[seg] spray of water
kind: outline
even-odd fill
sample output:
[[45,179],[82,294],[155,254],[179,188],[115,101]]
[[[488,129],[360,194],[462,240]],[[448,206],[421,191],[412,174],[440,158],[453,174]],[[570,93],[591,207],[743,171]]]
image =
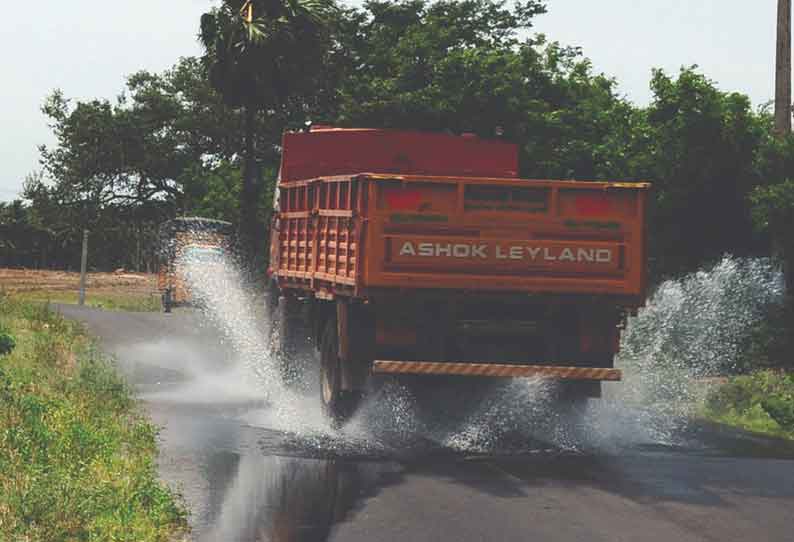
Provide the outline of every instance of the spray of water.
[[[120,359],[148,360],[149,365],[137,361],[126,370],[130,373],[142,373],[141,377],[153,370],[158,372],[145,379],[149,384],[139,392],[142,399],[149,401],[195,404],[230,405],[256,404],[262,401],[261,389],[252,381],[246,368],[227,358],[223,349],[211,344],[197,344],[193,341],[170,338],[164,338],[145,344],[136,344],[118,349]],[[167,372],[161,367],[169,367]]]
[[493,453],[497,447],[509,452],[512,446],[519,451],[525,450],[528,445],[534,448],[543,448],[552,442],[558,444],[566,442],[566,437],[557,431],[564,426],[556,422],[557,415],[549,409],[552,387],[542,379],[526,380],[514,379],[500,389],[499,393],[493,393],[484,398],[475,410],[459,426],[450,428],[442,436],[442,444],[450,449],[475,453]]
[[[661,283],[635,318],[630,319],[622,339],[622,351],[615,364],[624,370],[624,382],[607,386],[604,399],[592,401],[584,417],[574,422],[553,409],[553,386],[544,381],[516,380],[500,385],[466,405],[464,416],[440,418],[421,409],[410,390],[392,381],[366,402],[358,414],[341,430],[332,429],[321,413],[316,393],[302,394],[283,385],[272,348],[269,315],[259,307],[252,306],[253,296],[242,287],[241,275],[232,261],[224,260],[213,263],[184,261],[188,281],[208,317],[223,330],[249,374],[254,376],[270,406],[249,415],[248,422],[293,434],[307,445],[344,450],[353,444],[375,452],[415,443],[421,438],[443,448],[475,453],[501,451],[512,442],[522,443],[515,448],[552,446],[565,449],[620,446],[648,443],[674,443],[678,429],[684,424],[696,397],[702,390],[702,378],[727,372],[737,364],[746,334],[762,315],[765,307],[783,296],[782,276],[767,260],[726,257],[710,269]],[[304,385],[304,389],[315,390],[314,381]]]
[[190,292],[193,303],[200,308],[206,320],[220,331],[235,353],[235,367],[244,369],[240,375],[249,385],[252,381],[258,388],[266,408],[247,413],[245,421],[253,425],[265,426],[271,429],[307,435],[312,443],[325,442],[332,429],[328,421],[322,414],[319,401],[306,396],[300,390],[309,386],[286,386],[281,373],[276,344],[278,340],[272,318],[263,299],[244,284],[242,271],[231,254],[215,251],[210,258],[197,256],[195,252],[185,250],[176,262],[180,267]]
[[[275,366],[271,359],[271,349],[266,339],[261,320],[266,315],[253,304],[253,298],[241,287],[242,277],[239,271],[230,259],[222,256],[216,256],[210,261],[193,258],[189,252],[178,260],[178,264],[182,269],[194,303],[200,306],[213,323],[220,328],[247,369],[256,376],[267,401],[280,394],[283,387]],[[265,327],[269,326],[270,322],[264,322]]]
[[726,257],[708,271],[698,271],[679,280],[669,280],[662,283],[650,298],[646,308],[630,321],[622,339],[619,361],[627,376],[627,385],[622,386],[621,400],[660,408],[662,403],[688,403],[698,379],[730,373],[736,369],[748,334],[770,304],[779,301],[784,293],[782,275],[767,260]]
[[745,259],[726,256],[713,267],[687,275],[680,279],[664,281],[659,285],[636,317],[631,318],[621,340],[621,351],[615,363],[624,371],[624,382],[608,385],[604,399],[594,403],[588,417],[589,439],[602,445],[613,445],[623,443],[662,443],[675,444],[679,429],[687,423],[692,412],[709,388],[709,377],[731,374],[741,361],[742,349],[752,328],[763,316],[770,304],[780,301],[783,295],[783,274],[767,259]]

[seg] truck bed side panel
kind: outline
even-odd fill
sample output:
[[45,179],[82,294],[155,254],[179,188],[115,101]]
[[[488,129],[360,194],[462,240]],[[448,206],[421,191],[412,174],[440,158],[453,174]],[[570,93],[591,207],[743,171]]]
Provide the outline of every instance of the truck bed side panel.
[[613,295],[642,298],[645,287],[645,204],[648,185],[640,184],[447,177],[404,176],[368,174],[285,184],[282,190],[277,275],[313,289],[347,287],[360,294],[372,289],[405,289],[416,288],[563,294]]

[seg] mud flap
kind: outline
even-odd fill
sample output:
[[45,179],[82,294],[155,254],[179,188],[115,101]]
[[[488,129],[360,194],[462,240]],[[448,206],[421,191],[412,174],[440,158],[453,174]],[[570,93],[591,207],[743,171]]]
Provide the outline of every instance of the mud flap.
[[369,375],[369,366],[373,356],[372,347],[374,332],[371,325],[367,320],[363,306],[355,304],[343,299],[337,299],[336,306],[336,321],[339,341],[338,346],[338,354],[341,361],[341,389],[347,392],[362,391],[366,386],[366,382]]

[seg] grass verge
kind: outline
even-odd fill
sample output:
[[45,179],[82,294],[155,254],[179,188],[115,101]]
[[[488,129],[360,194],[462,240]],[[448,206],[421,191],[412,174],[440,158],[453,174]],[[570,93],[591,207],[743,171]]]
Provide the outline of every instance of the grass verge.
[[751,431],[785,438],[794,439],[794,374],[787,374],[783,372],[767,370],[754,373],[750,375],[732,377],[727,383],[712,391],[706,399],[702,413],[710,420],[742,428]]
[[[157,312],[161,310],[161,302],[159,297],[152,295],[117,293],[87,293],[85,301],[86,306],[104,309],[138,312]],[[35,290],[37,291],[21,292],[15,295],[24,300],[30,301],[69,304],[77,304],[79,295],[76,291],[59,291]]]
[[107,361],[94,349],[77,324],[67,321],[43,305],[0,295],[0,332],[13,337],[15,345],[10,352],[0,356],[0,540],[39,541],[75,540],[98,541],[170,541],[186,532],[186,514],[177,496],[158,480],[156,466],[156,430],[138,410],[130,390]]

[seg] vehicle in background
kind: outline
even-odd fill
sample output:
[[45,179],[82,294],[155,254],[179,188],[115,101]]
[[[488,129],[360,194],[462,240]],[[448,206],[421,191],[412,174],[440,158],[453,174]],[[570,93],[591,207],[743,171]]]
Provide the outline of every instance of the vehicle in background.
[[[289,325],[302,315],[320,354],[319,394],[326,412],[339,420],[351,415],[372,374],[455,375],[477,378],[545,377],[557,380],[570,402],[601,395],[601,382],[621,380],[621,372],[612,365],[625,315],[644,304],[646,291],[646,201],[649,183],[518,179],[518,153],[516,145],[476,137],[403,131],[317,127],[306,133],[285,133],[271,234],[269,276],[284,338],[290,336]],[[293,361],[284,359],[288,373]]]
[[179,217],[161,224],[159,232],[159,244],[158,289],[161,294],[164,311],[170,313],[172,306],[190,304],[196,301],[189,287],[186,274],[188,265],[204,266],[223,263],[232,247],[232,224],[224,221],[198,217]]

